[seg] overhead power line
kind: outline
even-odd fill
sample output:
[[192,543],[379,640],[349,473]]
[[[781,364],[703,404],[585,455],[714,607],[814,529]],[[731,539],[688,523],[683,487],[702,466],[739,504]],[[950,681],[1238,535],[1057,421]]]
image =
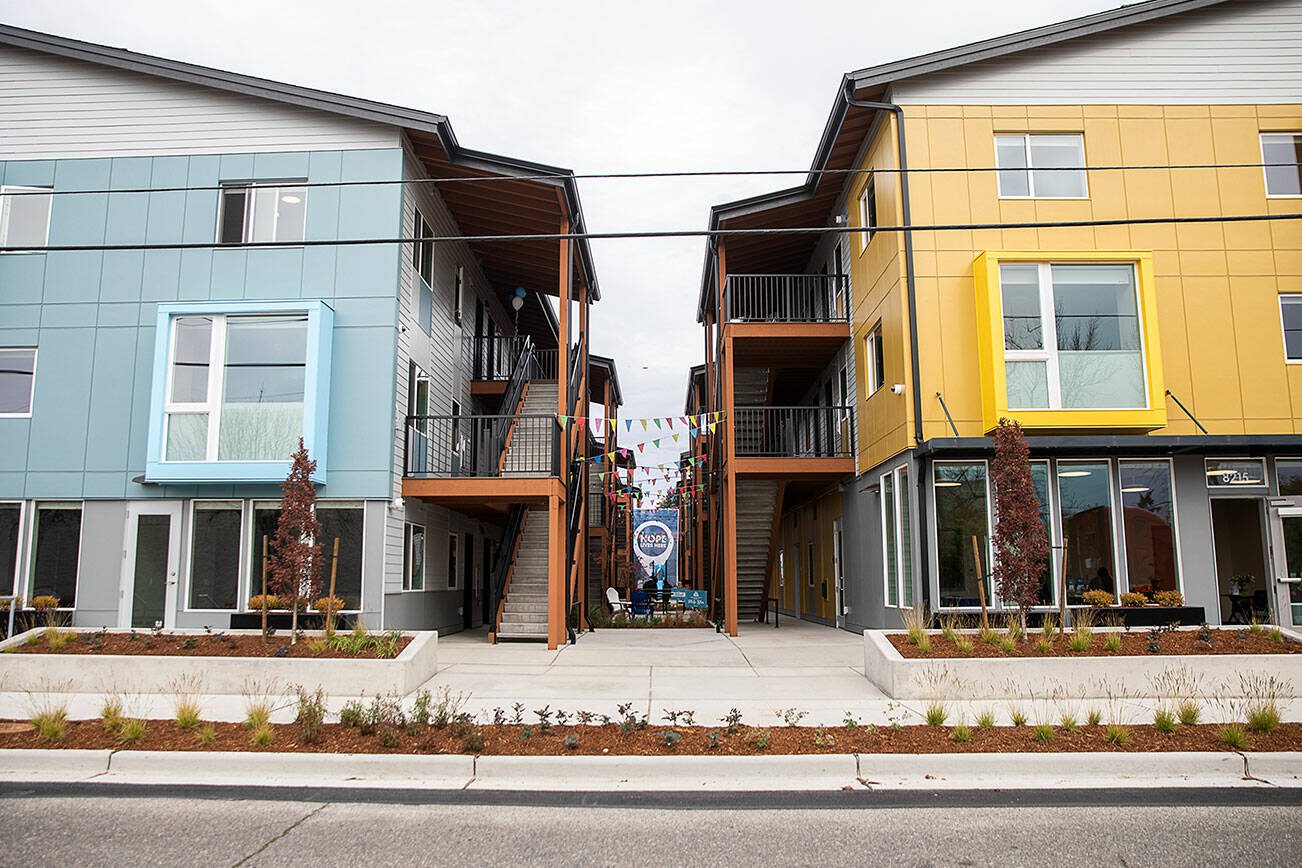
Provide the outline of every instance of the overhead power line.
[[1302,213],[1263,214],[1128,218],[1111,218],[1069,221],[1031,221],[892,225],[868,227],[834,226],[737,229],[650,230],[614,232],[588,232],[408,237],[256,242],[233,244],[218,242],[180,242],[108,244],[75,244],[39,246],[21,245],[0,246],[0,253],[25,252],[95,252],[165,250],[238,249],[338,247],[424,243],[483,243],[533,241],[641,239],[649,238],[743,237],[789,235],[854,234],[887,232],[958,231],[1019,229],[1077,228],[1134,225],[1171,225],[1302,220]]
[[885,167],[730,170],[647,171],[567,174],[492,175],[440,178],[392,179],[335,181],[287,181],[263,182],[255,180],[213,185],[52,190],[40,189],[6,191],[5,195],[22,196],[47,195],[81,195],[214,192],[247,185],[288,186],[307,188],[332,188],[469,184],[516,181],[613,180],[803,175],[910,174],[990,173],[995,172],[1081,172],[1258,169],[1281,167],[1297,168],[1298,162],[1258,162],[1252,163],[1139,164],[1129,165],[1018,167],[981,166],[965,167]]

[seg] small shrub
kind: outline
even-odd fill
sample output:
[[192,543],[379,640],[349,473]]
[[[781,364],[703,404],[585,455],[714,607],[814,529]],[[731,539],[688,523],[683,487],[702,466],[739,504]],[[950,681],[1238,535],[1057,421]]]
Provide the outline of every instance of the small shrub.
[[1241,725],[1232,723],[1219,727],[1216,732],[1216,738],[1222,744],[1233,750],[1242,750],[1247,749],[1249,743],[1247,733]]
[[1003,654],[1010,655],[1014,654],[1019,649],[1016,641],[1009,637],[1005,636],[999,638],[997,647]]
[[254,729],[251,738],[251,742],[254,747],[261,748],[269,746],[274,740],[274,732],[269,724],[264,724]]
[[1091,726],[1099,726],[1102,720],[1102,710],[1096,706],[1093,706],[1087,712],[1087,723]]
[[1077,732],[1080,728],[1079,722],[1074,714],[1068,711],[1065,711],[1060,714],[1059,724],[1062,729],[1067,732]]
[[120,729],[124,720],[124,703],[121,695],[114,693],[106,695],[100,710],[101,723],[106,731],[116,734]]
[[58,608],[60,600],[57,596],[49,595],[38,595],[31,598],[29,602],[30,607],[40,613],[44,613],[49,612]]
[[1153,628],[1149,630],[1146,649],[1147,653],[1154,654],[1159,654],[1162,652],[1160,640],[1161,632],[1161,628]]
[[924,718],[928,726],[939,727],[944,725],[948,718],[948,712],[943,703],[936,701],[931,701],[926,707],[924,711]]
[[767,729],[758,730],[753,734],[752,739],[757,748],[764,751],[769,745],[771,734],[770,730]]
[[1176,712],[1179,722],[1184,725],[1194,725],[1199,722],[1201,715],[1200,707],[1196,701],[1192,699],[1184,699],[1179,702]]
[[1006,637],[1014,642],[1019,642],[1025,638],[1025,632],[1021,625],[1020,619],[1010,616],[1007,621],[1006,628]]
[[847,710],[844,714],[843,722],[843,726],[849,729],[856,729],[860,727],[861,723],[858,718],[853,715],[853,713]]
[[1270,732],[1278,728],[1281,722],[1281,716],[1277,706],[1270,704],[1255,707],[1249,710],[1247,718],[1248,729],[1252,732]]
[[673,730],[667,730],[662,733],[662,739],[665,746],[670,749],[674,749],[681,740],[680,734]]
[[318,741],[322,731],[326,713],[324,692],[320,687],[313,693],[308,693],[303,687],[297,687],[297,711],[294,723],[298,733],[300,741],[304,744],[312,744]]
[[387,749],[395,749],[399,747],[401,742],[399,729],[389,726],[385,726],[378,731],[377,739],[380,745]]
[[1088,651],[1091,648],[1093,640],[1091,633],[1078,629],[1073,632],[1068,641],[1068,647],[1070,651],[1080,653]]
[[1026,725],[1028,721],[1027,713],[1017,705],[1009,709],[1010,721],[1014,727],[1021,727]]
[[926,633],[922,633],[917,638],[915,644],[918,649],[919,653],[925,655],[930,654],[932,650],[932,646],[930,638]]
[[469,731],[462,737],[461,748],[462,753],[473,754],[480,754],[484,750],[485,742],[485,737],[482,729],[477,727]]
[[349,700],[342,708],[339,714],[339,721],[342,725],[353,728],[360,728],[365,712],[364,707],[360,700]]
[[987,709],[979,713],[976,719],[976,726],[980,729],[988,729],[993,728],[996,724],[994,713]]
[[918,605],[902,611],[901,615],[908,637],[908,641],[921,649],[924,643],[928,644],[927,629],[930,624],[930,618],[924,606]]
[[1121,604],[1126,607],[1142,607],[1148,604],[1148,600],[1147,596],[1141,593],[1132,593],[1123,593],[1120,598]]
[[49,627],[44,634],[45,641],[49,648],[56,650],[61,649],[67,645],[72,639],[74,634],[70,631]]
[[519,736],[521,740],[527,740],[531,738],[533,734],[533,727],[525,724],[520,731]]
[[834,735],[828,732],[821,726],[816,729],[814,740],[814,746],[821,748],[833,747],[837,743]]
[[706,733],[707,748],[713,750],[719,748],[719,734],[717,730],[711,730]]
[[1214,642],[1214,632],[1208,623],[1203,622],[1199,628],[1196,640],[1210,648]]
[[147,729],[147,725],[145,720],[138,718],[133,718],[124,721],[118,733],[119,740],[124,744],[136,744],[143,740],[146,734]]
[[255,731],[269,724],[271,716],[275,709],[274,697],[277,692],[272,683],[268,681],[260,681],[256,679],[249,679],[244,682],[241,691],[246,712],[245,721],[246,727]]
[[192,698],[178,700],[175,711],[175,719],[178,726],[185,731],[189,731],[198,727],[201,723],[200,708],[197,701]]
[[563,743],[564,748],[569,751],[577,750],[580,745],[578,737],[573,734],[569,734],[564,738]]
[[1115,653],[1122,651],[1122,642],[1120,634],[1114,633],[1109,633],[1104,636],[1103,646],[1105,650]]
[[971,737],[971,731],[968,725],[960,724],[955,727],[951,733],[951,739],[958,743],[966,743],[970,741]]
[[742,712],[735,707],[730,710],[728,714],[721,718],[721,722],[725,724],[725,729],[728,734],[735,734],[740,728],[743,719]]
[[1096,608],[1104,608],[1112,606],[1115,599],[1112,593],[1101,589],[1086,591],[1082,596],[1083,601],[1090,606]]
[[1179,725],[1175,714],[1169,709],[1165,707],[1159,707],[1154,714],[1154,726],[1159,732],[1168,734],[1176,731]]
[[1105,729],[1105,740],[1110,744],[1117,746],[1123,746],[1128,742],[1129,736],[1129,732],[1127,728],[1118,724],[1108,724]]
[[802,720],[808,716],[808,712],[799,710],[795,708],[790,708],[786,709],[779,709],[777,713],[781,718],[786,726],[791,727],[799,726]]
[[1058,631],[1058,625],[1056,616],[1046,613],[1043,617],[1041,625],[1041,633],[1045,640],[1052,640]]
[[207,746],[212,744],[215,740],[216,736],[215,728],[211,725],[205,725],[196,731],[196,737],[200,744]]
[[1046,744],[1052,742],[1055,736],[1054,728],[1051,725],[1041,724],[1034,727],[1032,731],[1032,737],[1035,741]]
[[330,643],[325,639],[321,637],[314,637],[306,642],[307,651],[316,657],[326,653],[330,648]]
[[1157,606],[1168,607],[1182,607],[1184,604],[1184,599],[1181,592],[1174,590],[1159,591],[1154,594],[1153,599]]
[[1251,617],[1248,628],[1248,631],[1253,634],[1260,634],[1263,630],[1263,626],[1257,619],[1255,614]]
[[1281,629],[1277,627],[1272,627],[1268,632],[1268,638],[1273,642],[1277,644],[1282,644],[1286,641],[1284,635]]
[[30,722],[41,741],[56,742],[64,738],[66,731],[67,710],[65,706],[38,712],[30,718]]
[[281,608],[280,602],[277,596],[270,594],[264,595],[255,595],[250,598],[248,602],[248,610],[261,611],[265,600],[266,607],[268,610]]
[[960,635],[955,642],[955,647],[960,653],[969,654],[973,652],[974,648],[974,644],[971,638],[965,635]]
[[956,615],[946,615],[941,620],[941,636],[952,643],[957,641],[960,622]]
[[1000,638],[997,632],[988,626],[979,629],[978,634],[978,638],[982,643],[990,645],[996,645]]

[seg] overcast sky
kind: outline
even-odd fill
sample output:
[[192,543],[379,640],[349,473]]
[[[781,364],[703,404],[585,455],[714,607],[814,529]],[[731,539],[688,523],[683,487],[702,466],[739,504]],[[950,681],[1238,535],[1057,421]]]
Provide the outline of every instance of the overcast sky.
[[[587,172],[667,170],[808,168],[843,72],[1115,7],[1115,0],[1008,0],[1002,3],[926,0],[905,3],[748,0],[679,0],[576,2],[557,0],[410,0],[406,2],[315,0],[94,0],[0,0],[0,21],[127,49],[449,115],[462,145]],[[688,367],[703,358],[702,334],[694,316],[705,240],[600,240],[593,243],[603,300],[593,310],[593,352],[616,357],[628,417],[681,414]],[[703,228],[710,205],[793,185],[798,178],[768,177],[580,181],[588,227],[594,231]],[[677,446],[639,457],[642,464],[673,460]],[[635,426],[632,442],[648,438]]]

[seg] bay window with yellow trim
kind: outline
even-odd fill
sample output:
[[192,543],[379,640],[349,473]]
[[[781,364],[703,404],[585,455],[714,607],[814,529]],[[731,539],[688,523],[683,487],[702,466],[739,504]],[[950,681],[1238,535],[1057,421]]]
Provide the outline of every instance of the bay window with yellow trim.
[[1025,428],[1044,431],[1071,431],[1080,429],[1146,431],[1164,427],[1166,420],[1151,253],[1146,251],[986,251],[975,260],[983,421],[988,432],[1005,416],[1017,419]]

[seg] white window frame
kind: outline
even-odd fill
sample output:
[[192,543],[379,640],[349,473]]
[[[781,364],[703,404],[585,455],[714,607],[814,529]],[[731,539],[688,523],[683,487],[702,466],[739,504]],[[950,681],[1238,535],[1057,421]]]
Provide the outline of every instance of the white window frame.
[[[1042,133],[995,133],[996,176],[999,199],[1032,199],[1077,201],[1090,199],[1083,132],[1046,132]],[[1083,191],[1082,196],[1038,196],[1035,189],[1035,174],[1036,168],[1032,161],[1031,140],[1039,137],[1050,137],[1054,138],[1075,137],[1079,143],[1082,167],[1077,170],[1081,176]],[[1002,167],[998,165],[999,139],[1022,139],[1025,167]],[[1028,195],[1007,194],[1002,189],[1003,172],[1024,172],[1027,176]],[[1065,172],[1065,169],[1053,168],[1054,172]],[[1043,167],[1039,171],[1047,171]]]
[[[227,322],[232,315],[235,319],[300,315],[300,311],[289,309],[282,313],[264,312],[249,314],[179,314],[171,317],[169,323],[168,357],[164,361],[166,368],[163,428],[159,459],[162,463],[175,464],[224,463],[246,463],[267,459],[219,459],[221,397],[224,387],[226,352]],[[210,318],[212,322],[206,400],[202,402],[172,402],[172,394],[176,342],[178,337],[177,322],[186,317]],[[180,460],[168,458],[168,434],[173,415],[197,415],[208,413],[206,453],[203,459]],[[304,358],[307,365],[310,355],[311,325],[310,314],[302,313],[309,323],[304,335]],[[307,394],[304,395],[304,413],[306,414]],[[301,424],[306,427],[306,415]]]
[[[434,243],[432,239],[436,236],[432,226],[417,206],[415,213],[413,229],[413,237],[417,239],[413,244],[412,264],[417,278],[427,288],[432,291],[434,282]],[[424,276],[423,272],[428,265],[429,275],[428,281]]]
[[[11,198],[8,194],[13,193],[37,193],[44,192],[50,194],[51,204],[47,210],[43,246],[48,246],[50,225],[53,212],[53,186],[0,185],[0,245],[7,246],[8,244]],[[24,250],[7,251],[7,253],[24,254],[42,253],[45,251],[24,249]]]
[[[249,611],[247,606],[251,588],[254,566],[243,557],[239,558],[237,572],[236,605],[233,609],[192,608],[190,603],[193,580],[194,535],[196,526],[195,516],[198,504],[230,504],[237,507],[240,514],[239,548],[241,552],[250,550],[252,541],[251,502],[228,498],[195,498],[188,502],[188,519],[185,540],[185,585],[183,589],[182,612],[231,614],[238,612]],[[258,570],[259,584],[262,575]]]
[[[1136,263],[1127,261],[1101,262],[1046,261],[1035,263],[1004,263],[1014,265],[1037,265],[1039,309],[1041,328],[1041,348],[1037,350],[1017,350],[1003,349],[1003,362],[1043,362],[1046,366],[1048,407],[1009,407],[1010,412],[1057,411],[1083,412],[1149,410],[1149,366],[1145,336],[1144,313]],[[1054,265],[1125,265],[1131,268],[1143,380],[1141,386],[1144,401],[1142,406],[1115,408],[1063,407],[1059,369],[1056,317],[1045,313],[1055,311],[1052,269]],[[1000,333],[1003,334],[1002,267],[999,272],[1000,278]]]
[[[910,539],[906,538],[903,531],[904,523],[901,506],[901,473],[908,477],[910,467],[906,464],[895,467],[879,476],[880,523],[882,528],[883,604],[888,609],[910,609],[916,596],[913,587],[913,576],[904,576],[904,559],[901,554],[904,547],[912,545]],[[888,539],[893,540],[896,547],[895,576],[887,575],[888,556],[887,551]],[[892,526],[888,527],[886,519],[886,479],[890,479],[891,491]],[[890,588],[895,587],[897,603],[890,603]],[[912,568],[913,560],[911,551],[909,561]],[[906,596],[911,599],[906,605]],[[911,520],[910,528],[914,527]]]
[[28,399],[28,411],[20,413],[0,413],[0,418],[31,418],[34,405],[34,399],[36,375],[38,359],[38,347],[18,346],[14,347],[0,346],[0,352],[7,351],[17,351],[30,350],[32,354],[32,373]]
[[871,172],[858,198],[860,226],[866,230],[858,233],[860,240],[860,254],[865,252],[876,230],[876,202],[875,179]]
[[[929,540],[933,552],[939,552],[939,516],[937,488],[937,469],[943,466],[955,466],[982,465],[986,505],[986,533],[983,548],[984,559],[981,580],[989,585],[988,607],[998,609],[999,602],[990,568],[993,564],[994,558],[992,539],[994,523],[994,506],[990,475],[990,461],[986,459],[953,459],[932,461],[929,479],[930,495],[926,508],[930,517]],[[935,611],[977,611],[979,607],[967,606],[940,606],[939,565],[937,560],[934,571],[930,565],[926,566],[928,573],[927,581],[936,601]]]
[[[1051,497],[1058,509],[1057,513],[1051,513],[1051,526],[1056,528],[1057,540],[1051,540],[1052,545],[1059,545],[1065,530],[1064,517],[1061,512],[1062,497],[1061,493],[1062,465],[1096,464],[1101,463],[1106,467],[1109,504],[1109,525],[1111,532],[1112,559],[1110,564],[1114,585],[1113,592],[1117,601],[1129,588],[1127,571],[1122,568],[1125,556],[1124,522],[1121,513],[1123,506],[1121,498],[1117,460],[1109,457],[1065,457],[1053,460],[1050,470],[1053,491]],[[993,513],[993,491],[990,487],[988,477],[987,482],[991,500],[990,507]],[[1052,549],[1055,558],[1062,558],[1060,549]],[[990,533],[993,538],[993,516]],[[991,563],[994,557],[992,544]],[[1072,604],[1079,608],[1083,604]]]
[[[426,591],[426,581],[428,570],[428,537],[426,525],[420,522],[404,521],[403,526],[402,592],[419,593]],[[412,550],[414,539],[414,529],[419,529],[422,539],[421,573],[419,577],[419,587],[417,587],[412,568],[414,561]]]
[[[219,191],[215,241],[223,248],[236,248],[254,243],[263,244],[273,244],[290,247],[301,246],[306,237],[307,219],[307,179],[278,179],[280,180],[236,181],[221,182]],[[294,240],[276,241],[279,219],[279,208],[274,212],[270,239],[260,242],[254,241],[252,235],[254,227],[254,190],[267,188],[280,189],[303,187],[303,237]],[[240,242],[223,242],[221,238],[225,208],[225,193],[226,189],[246,189],[241,237]]]
[[41,508],[76,508],[81,514],[81,523],[79,528],[77,570],[74,586],[74,603],[73,607],[61,606],[56,610],[68,612],[75,611],[77,601],[81,599],[80,585],[81,569],[83,562],[86,519],[83,500],[37,500],[32,503],[31,515],[25,534],[25,556],[23,560],[23,591],[24,609],[31,609],[31,589],[36,557],[37,533]]
[[885,384],[884,371],[878,370],[877,357],[880,350],[884,363],[884,349],[881,345],[882,337],[882,325],[879,320],[869,331],[864,339],[865,347],[865,372],[866,376],[865,391],[865,397],[871,397],[883,388]]
[[0,501],[0,506],[6,506],[17,505],[19,510],[15,558],[12,568],[11,581],[6,584],[0,576],[0,596],[6,596],[10,594],[19,594],[23,586],[22,573],[25,557],[26,520],[29,512],[28,502],[23,500],[5,499]]
[[[1278,300],[1281,328],[1281,337],[1285,362],[1287,364],[1302,364],[1302,357],[1295,358],[1289,357],[1284,317],[1284,309],[1286,302],[1302,307],[1302,293],[1279,293]],[[1285,198],[1301,198],[1299,197],[1281,197]]]
[[[1259,146],[1261,157],[1263,177],[1263,189],[1267,199],[1295,199],[1302,198],[1302,193],[1282,193],[1274,194],[1270,192],[1269,185],[1268,167],[1266,166],[1265,145],[1268,137],[1289,137],[1302,136],[1302,132],[1294,131],[1263,131],[1259,133]],[[1300,165],[1298,171],[1302,174],[1302,165]]]

